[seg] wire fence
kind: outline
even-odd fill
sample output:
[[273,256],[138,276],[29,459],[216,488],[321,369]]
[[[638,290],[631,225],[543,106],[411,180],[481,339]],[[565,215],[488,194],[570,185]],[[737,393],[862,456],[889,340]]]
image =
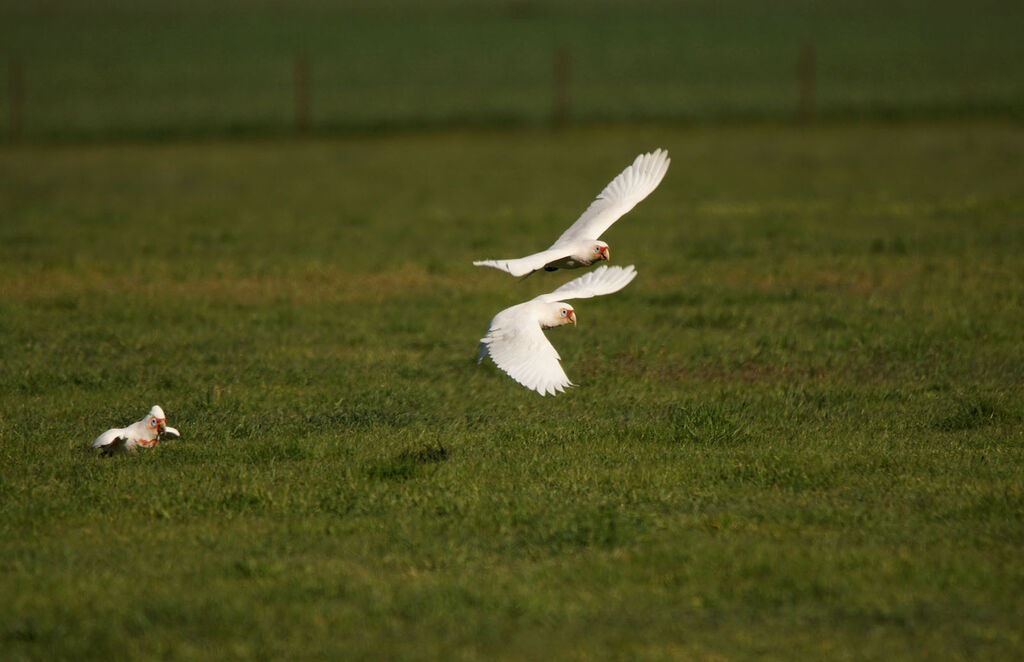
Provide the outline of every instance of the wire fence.
[[818,9],[796,0],[768,9],[753,0],[686,5],[659,0],[644,0],[643,12],[599,2],[587,11],[559,12],[557,2],[514,2],[486,12],[452,0],[445,13],[402,6],[415,16],[324,8],[309,0],[283,14],[268,6],[255,15],[194,7],[185,15],[161,0],[137,6],[113,3],[106,11],[48,12],[30,3],[24,13],[0,15],[0,39],[6,41],[6,84],[0,90],[0,129],[8,143],[163,136],[297,134],[464,125],[514,125],[564,127],[579,123],[648,121],[707,122],[755,119],[808,123],[833,118],[952,117],[977,115],[1024,118],[1024,46],[1014,20],[1024,21],[1024,3],[995,0],[976,12],[950,0],[892,5],[881,1]]

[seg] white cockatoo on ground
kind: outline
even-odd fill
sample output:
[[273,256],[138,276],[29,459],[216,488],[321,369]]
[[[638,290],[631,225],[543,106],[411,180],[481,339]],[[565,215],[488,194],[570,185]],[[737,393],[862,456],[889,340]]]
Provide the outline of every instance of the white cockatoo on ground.
[[495,364],[518,383],[542,395],[555,394],[573,385],[560,365],[560,356],[544,334],[543,329],[576,322],[575,310],[562,299],[588,298],[613,293],[623,288],[635,278],[636,272],[633,266],[623,267],[600,267],[585,275],[567,282],[552,292],[503,310],[494,316],[485,337],[480,340],[478,364],[488,352]]
[[493,267],[508,272],[514,276],[526,276],[540,269],[550,271],[588,266],[598,261],[610,259],[609,245],[598,239],[609,227],[651,193],[659,185],[666,173],[670,163],[667,151],[658,148],[655,151],[637,156],[633,163],[612,180],[582,214],[548,249],[522,258],[474,261],[473,265]]
[[154,446],[164,437],[181,438],[178,429],[166,426],[166,415],[160,406],[154,405],[149,412],[143,419],[123,428],[110,429],[103,433],[93,442],[92,447],[101,449],[104,455],[128,452],[136,452],[138,447],[149,448]]

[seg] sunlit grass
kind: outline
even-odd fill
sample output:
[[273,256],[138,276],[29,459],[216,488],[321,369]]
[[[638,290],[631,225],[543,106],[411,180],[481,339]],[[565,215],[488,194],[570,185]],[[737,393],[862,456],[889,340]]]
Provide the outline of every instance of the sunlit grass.
[[[1017,562],[1024,529],[1024,355],[1019,334],[1024,322],[1024,135],[1015,124],[952,123],[823,127],[597,128],[556,133],[459,131],[346,140],[23,148],[0,153],[0,644],[11,659],[234,659],[311,657],[433,659],[1015,659],[1023,646],[1018,625],[1024,579]],[[495,311],[558,286],[568,275],[542,273],[524,281],[470,266],[473,259],[522,254],[545,247],[636,152],[668,147],[674,161],[663,186],[607,233],[615,264],[636,264],[640,276],[620,294],[579,302],[580,327],[548,331],[576,388],[551,399],[524,390],[488,362],[474,364],[477,343]],[[134,457],[100,460],[87,447],[101,430],[133,421],[158,402],[184,437]]]

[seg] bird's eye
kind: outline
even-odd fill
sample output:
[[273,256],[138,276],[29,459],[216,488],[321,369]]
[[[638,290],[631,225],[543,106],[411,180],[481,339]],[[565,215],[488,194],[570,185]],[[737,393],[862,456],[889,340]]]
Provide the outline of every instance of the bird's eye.
[[600,246],[596,246],[595,244],[594,251],[595,252],[600,252]]
[[567,315],[567,311],[566,309],[562,309],[560,312],[561,316],[564,317]]

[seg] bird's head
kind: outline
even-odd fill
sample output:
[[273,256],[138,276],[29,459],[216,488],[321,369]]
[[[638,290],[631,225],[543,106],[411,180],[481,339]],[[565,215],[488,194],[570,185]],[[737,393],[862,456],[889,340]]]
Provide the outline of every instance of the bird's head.
[[148,418],[150,427],[155,428],[158,434],[163,434],[166,428],[166,415],[160,406],[154,404],[149,413]]
[[576,325],[576,317],[573,308],[567,304],[562,302],[550,303],[549,312],[546,319],[542,321],[542,325],[547,328],[569,324]]
[[594,256],[594,261],[606,260],[605,261],[610,260],[610,250],[607,243],[603,241],[598,240],[593,242],[591,249],[591,251]]

